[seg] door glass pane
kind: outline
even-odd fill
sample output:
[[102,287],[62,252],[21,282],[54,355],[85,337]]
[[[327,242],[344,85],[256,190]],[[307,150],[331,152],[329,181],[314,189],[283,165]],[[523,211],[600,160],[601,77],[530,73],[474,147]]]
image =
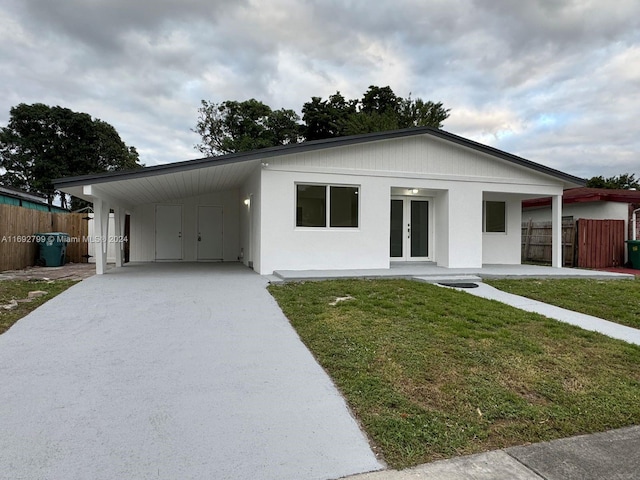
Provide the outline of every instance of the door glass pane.
[[403,200],[391,200],[390,241],[390,257],[403,257]]
[[428,257],[428,201],[411,200],[411,257]]

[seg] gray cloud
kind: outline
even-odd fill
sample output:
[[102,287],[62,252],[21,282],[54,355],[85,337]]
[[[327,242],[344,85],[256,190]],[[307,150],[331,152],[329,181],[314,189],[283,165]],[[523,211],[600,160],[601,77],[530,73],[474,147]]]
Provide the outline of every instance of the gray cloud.
[[640,4],[634,0],[621,0],[612,4],[603,0],[543,0],[520,2],[505,0],[399,0],[392,2],[321,0],[218,0],[156,1],[150,4],[117,0],[51,2],[47,0],[7,0],[0,8],[0,123],[7,123],[10,107],[21,102],[57,104],[87,112],[114,125],[128,144],[135,145],[148,165],[198,157],[192,145],[199,140],[190,130],[195,123],[200,99],[217,101],[255,97],[273,106],[298,109],[312,96],[326,96],[338,90],[350,97],[360,96],[370,84],[390,85],[396,93],[440,101],[453,111],[445,129],[574,174],[588,176],[634,172],[640,175],[639,148],[634,122],[640,103]]

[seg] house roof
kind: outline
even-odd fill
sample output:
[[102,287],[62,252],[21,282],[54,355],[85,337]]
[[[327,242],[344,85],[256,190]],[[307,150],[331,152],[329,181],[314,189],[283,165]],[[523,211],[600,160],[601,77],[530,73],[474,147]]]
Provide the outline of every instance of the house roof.
[[39,195],[27,192],[9,187],[4,186],[0,186],[0,195],[2,195],[18,199],[26,200],[34,202],[46,204],[48,199]]
[[[604,201],[627,203],[640,203],[640,191],[581,187],[577,188],[568,189],[563,192],[563,204],[567,204],[593,202]],[[526,200],[522,202],[523,208],[545,207],[551,205],[551,197],[543,197],[541,198]]]
[[[311,141],[213,157],[208,157],[131,170],[56,179],[54,183],[57,189],[85,198],[81,187],[88,185],[95,185],[98,192],[104,183],[121,199],[127,197],[133,203],[153,202],[171,198],[181,198],[188,191],[189,195],[198,195],[216,189],[237,187],[260,162],[269,158],[293,154],[401,138],[419,135],[428,135],[502,160],[559,179],[569,186],[584,185],[585,180],[511,154],[438,129],[427,127],[415,127],[404,129]],[[157,187],[149,182],[151,177],[165,176],[166,193],[157,192]],[[145,189],[150,193],[145,196]]]

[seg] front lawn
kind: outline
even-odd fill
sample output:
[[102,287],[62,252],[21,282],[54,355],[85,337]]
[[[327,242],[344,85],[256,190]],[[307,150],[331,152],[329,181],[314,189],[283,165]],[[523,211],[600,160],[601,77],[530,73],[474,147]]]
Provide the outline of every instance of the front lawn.
[[[77,281],[68,280],[40,281],[8,280],[0,282],[0,335],[8,330],[13,324],[33,310],[55,296],[77,283]],[[46,295],[36,298],[28,302],[20,301],[27,298],[30,291],[46,291]],[[1,308],[1,306],[9,304],[11,300],[15,300],[19,303],[16,308],[9,310]]]
[[640,348],[540,316],[454,290],[406,280],[342,280],[273,286],[269,289],[304,341],[333,379],[386,461],[395,469],[447,457],[621,427],[640,423]]
[[609,280],[601,281],[585,279],[547,279],[543,280],[493,280],[485,282],[506,292],[541,301],[568,309],[608,320],[635,328],[640,328],[640,279],[630,280]]

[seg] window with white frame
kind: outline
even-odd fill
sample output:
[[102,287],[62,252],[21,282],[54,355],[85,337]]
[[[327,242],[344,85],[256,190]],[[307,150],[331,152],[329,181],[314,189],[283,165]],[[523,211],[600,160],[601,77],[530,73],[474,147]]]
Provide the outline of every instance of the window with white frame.
[[490,233],[506,233],[506,203],[501,201],[485,201],[483,204],[483,232]]
[[350,185],[334,185],[296,184],[296,227],[358,228],[359,224],[359,187]]

